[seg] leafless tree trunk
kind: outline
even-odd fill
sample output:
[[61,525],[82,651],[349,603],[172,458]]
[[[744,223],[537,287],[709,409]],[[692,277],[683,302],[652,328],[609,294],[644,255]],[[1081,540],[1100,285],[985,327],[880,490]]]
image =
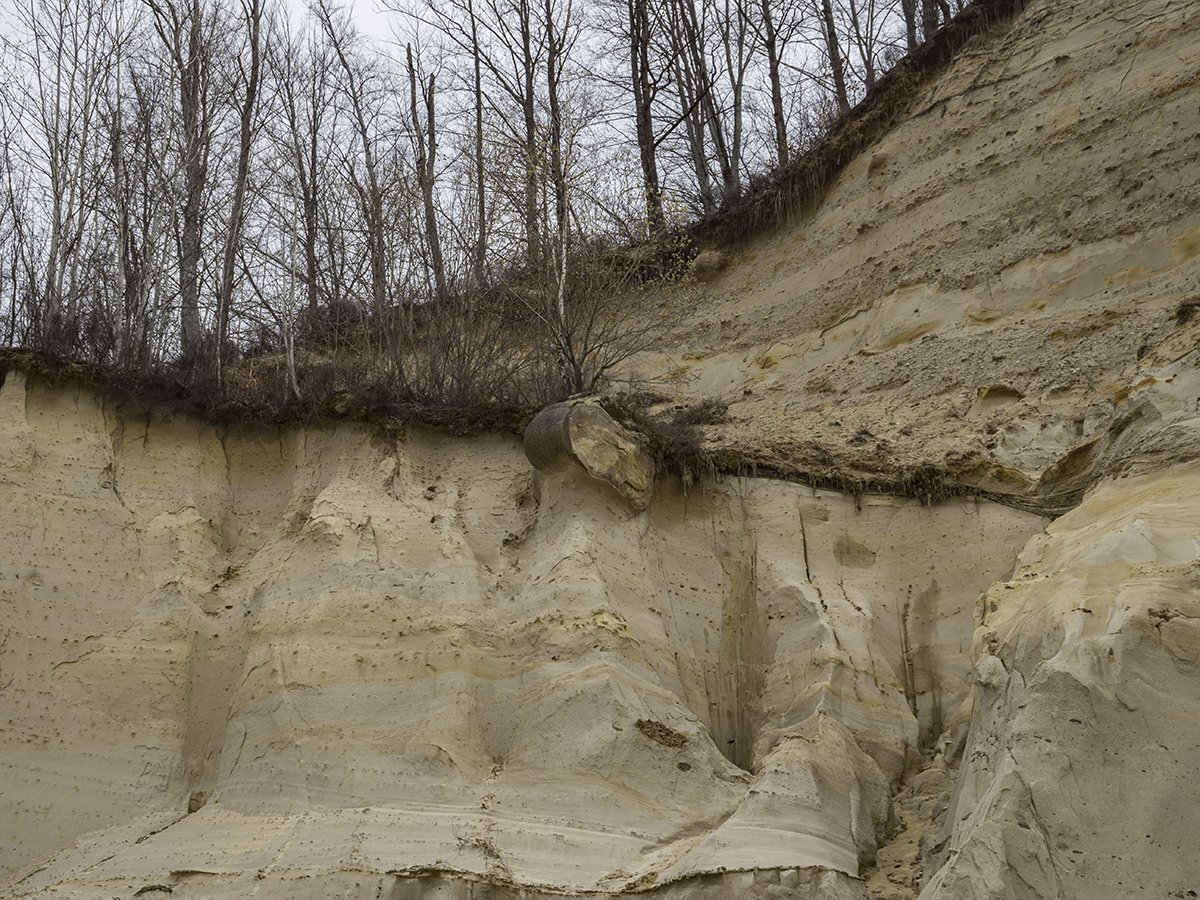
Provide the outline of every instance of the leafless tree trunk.
[[665,223],[656,153],[657,146],[654,134],[653,103],[657,91],[651,76],[650,48],[651,38],[651,21],[648,8],[649,0],[627,0],[630,67],[630,80],[633,96],[636,139],[638,146],[649,229],[652,234],[658,233]]
[[486,275],[487,219],[483,121],[484,107],[482,73],[482,50],[480,45],[478,20],[473,0],[467,0],[471,51],[474,124],[474,193],[477,230],[472,254],[477,285],[482,286]]
[[917,0],[900,0],[903,19],[904,18],[907,51],[911,53],[918,45],[917,18]]
[[758,50],[747,6],[748,0],[724,0],[722,13],[719,18],[719,35],[726,76],[728,81],[731,126],[728,131],[728,149],[722,165],[724,199],[728,202],[740,195],[743,145],[745,129],[744,98],[746,76],[753,57]]
[[[431,73],[426,80],[419,79],[411,43],[405,48],[410,91],[410,111],[416,172],[422,199],[425,237],[434,281],[435,296],[441,301],[446,301],[448,291],[434,199],[437,146],[435,107],[435,75]],[[421,102],[418,102],[418,84],[420,80]],[[424,110],[424,121],[419,110],[423,104]]]
[[562,29],[558,29],[552,0],[544,0],[544,24],[547,41],[546,79],[550,118],[549,126],[550,172],[554,195],[556,252],[553,257],[557,264],[549,282],[553,287],[558,327],[570,337],[566,324],[566,286],[570,253],[567,184],[563,158],[563,127],[560,90],[564,61],[564,38],[569,32],[571,6],[567,5]]
[[349,53],[347,25],[336,18],[327,0],[318,0],[315,12],[340,66],[351,116],[359,140],[366,180],[364,185],[351,168],[350,175],[359,198],[364,224],[370,272],[370,286],[375,312],[384,315],[391,304],[387,268],[383,189],[367,105],[366,88],[362,74]]
[[114,359],[117,364],[134,370],[148,363],[152,299],[167,259],[165,247],[170,194],[161,168],[167,155],[166,146],[160,146],[165,136],[156,130],[155,109],[162,104],[164,83],[132,69],[122,72],[106,111],[111,179],[109,198],[115,242],[115,290],[113,315],[115,335]]
[[23,138],[17,148],[43,172],[47,201],[42,218],[46,229],[44,265],[40,276],[28,284],[35,333],[59,352],[70,352],[78,330],[81,302],[95,273],[85,272],[90,247],[84,246],[97,240],[95,229],[97,208],[104,191],[104,140],[100,133],[102,101],[111,77],[114,53],[111,29],[114,10],[112,4],[103,0],[91,8],[76,0],[29,0],[15,10],[14,21],[29,33],[24,44],[11,44],[30,76],[23,91],[13,96],[24,122]]
[[659,14],[665,19],[664,30],[668,38],[667,52],[679,105],[679,121],[684,125],[685,141],[691,166],[695,175],[701,211],[708,212],[716,208],[717,200],[709,168],[704,100],[711,90],[711,83],[698,77],[694,60],[696,50],[691,31],[685,24],[685,16],[688,11],[694,16],[689,0],[667,0]]
[[241,242],[254,133],[256,122],[263,54],[262,37],[263,15],[263,0],[241,0],[242,16],[246,34],[246,49],[249,55],[248,67],[242,59],[238,60],[239,83],[245,86],[239,110],[239,141],[233,194],[222,254],[222,273],[217,298],[215,357],[218,379],[222,374],[222,357],[228,336],[229,320],[234,288],[235,263]]
[[206,9],[200,0],[145,0],[153,15],[155,29],[173,65],[179,94],[179,109],[182,131],[180,148],[184,173],[182,218],[179,242],[180,340],[184,358],[194,358],[201,344],[200,285],[205,197],[209,176],[209,160],[213,139],[213,55],[215,51],[215,13]]
[[835,97],[840,114],[844,115],[848,113],[850,108],[846,83],[844,62],[840,48],[831,0],[821,0],[821,11],[824,33],[824,37],[832,75]]
[[535,88],[536,71],[538,62],[534,47],[534,24],[530,0],[517,0],[515,10],[519,52],[519,82],[521,87],[519,99],[524,129],[525,185],[523,210],[526,230],[527,258],[531,268],[537,270],[541,257],[541,244],[539,224],[540,217],[538,209],[539,165],[536,113],[537,98]]
[[714,82],[707,59],[707,37],[692,0],[676,0],[674,12],[679,33],[679,45],[683,56],[684,66],[693,85],[703,124],[708,133],[722,179],[722,199],[732,199],[740,193],[740,172],[728,145],[726,131],[716,105]]
[[863,67],[864,82],[868,89],[874,85],[876,80],[874,34],[875,30],[876,0],[848,0],[849,4],[852,36]]
[[[4,336],[4,344],[11,345],[22,343],[20,323],[29,319],[26,299],[22,295],[22,260],[26,258],[25,246],[29,227],[25,223],[25,189],[17,170],[13,153],[14,126],[7,107],[0,104],[0,170],[3,174],[3,197],[0,203],[0,223],[4,224],[3,241],[0,245],[6,265],[1,275],[7,282],[8,305]],[[5,289],[0,285],[0,304],[4,299]]]
[[768,71],[775,142],[776,164],[781,167],[786,166],[789,158],[789,150],[786,117],[784,110],[781,71],[781,49],[779,45],[779,37],[772,10],[772,0],[762,0],[761,11],[763,30],[763,41],[768,63]]
[[326,132],[326,119],[331,116],[330,56],[314,37],[310,35],[289,35],[277,44],[277,52],[270,55],[286,130],[279,139],[294,181],[291,188],[300,197],[300,216],[285,217],[295,230],[302,250],[303,264],[301,279],[304,285],[305,305],[311,318],[316,312],[323,293],[321,255],[320,184],[331,137]]
[[554,194],[555,226],[558,234],[564,243],[568,228],[568,206],[567,187],[563,156],[563,127],[560,91],[564,62],[564,36],[570,25],[569,18],[561,31],[557,26],[552,0],[545,0],[544,5],[547,52],[546,76],[549,113],[549,133],[550,171]]
[[[537,118],[538,102],[537,87],[539,70],[542,64],[545,40],[536,20],[531,0],[484,0],[484,16],[476,15],[473,5],[470,12],[471,46],[479,54],[478,58],[503,93],[516,107],[516,122],[507,110],[500,113],[500,122],[515,144],[522,169],[521,189],[517,201],[524,237],[526,263],[534,272],[540,267],[541,247],[539,192],[542,171]],[[488,50],[478,34],[481,29],[492,42]],[[497,98],[489,104],[498,109]]]

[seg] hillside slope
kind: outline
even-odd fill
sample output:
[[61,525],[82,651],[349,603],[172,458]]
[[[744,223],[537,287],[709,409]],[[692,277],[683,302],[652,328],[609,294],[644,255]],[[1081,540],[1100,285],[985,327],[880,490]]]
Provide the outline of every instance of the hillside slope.
[[1042,1],[987,38],[978,38],[913,101],[911,116],[848,166],[816,206],[794,224],[736,250],[720,276],[666,299],[666,314],[680,322],[667,353],[642,360],[638,370],[677,400],[714,395],[730,403],[731,421],[710,431],[710,446],[720,465],[886,486],[931,463],[953,481],[1049,512],[1063,512],[1100,473],[1158,466],[1196,454],[1196,432],[1184,422],[1193,415],[1195,353],[1200,331],[1200,167],[1200,54],[1200,9],[1185,0]]

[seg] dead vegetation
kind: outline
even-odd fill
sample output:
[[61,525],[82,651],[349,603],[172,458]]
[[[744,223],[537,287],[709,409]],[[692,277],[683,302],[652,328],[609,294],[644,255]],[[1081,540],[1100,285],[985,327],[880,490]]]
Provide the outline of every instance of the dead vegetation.
[[[682,404],[648,390],[618,393],[607,398],[605,405],[621,423],[637,431],[660,472],[678,478],[686,490],[712,483],[720,476],[773,478],[841,492],[859,499],[870,494],[912,497],[926,505],[959,497],[977,497],[1044,515],[1056,515],[1076,505],[1090,481],[1090,468],[1070,476],[1054,471],[1036,493],[1028,495],[979,489],[974,482],[978,460],[965,458],[942,465],[900,462],[878,447],[853,447],[848,453],[813,441],[800,446],[747,448],[709,445],[704,429],[729,422],[726,404],[715,397]],[[261,425],[303,425],[331,421],[360,421],[387,429],[415,425],[458,436],[498,433],[520,435],[542,406],[492,403],[462,405],[398,399],[383,386],[365,379],[356,383],[342,371],[329,374],[305,404],[288,398],[280,372],[256,375],[256,379],[276,386],[272,392],[252,385],[239,395],[236,387],[204,397],[168,371],[151,376],[117,372],[104,367],[60,360],[31,352],[0,349],[0,385],[8,371],[19,370],[51,386],[80,385],[103,393],[126,412],[141,416],[189,414],[218,426]]]
[[612,384],[622,362],[659,341],[666,322],[642,314],[638,293],[651,289],[647,258],[595,243],[573,257],[563,302],[550,302],[526,272],[508,272],[485,290],[423,303],[402,304],[380,312],[350,302],[321,304],[303,312],[281,350],[278,334],[264,332],[260,341],[225,347],[220,369],[209,364],[214,354],[207,345],[197,354],[147,358],[124,364],[109,352],[109,343],[74,338],[27,347],[0,347],[0,370],[21,369],[52,385],[76,383],[100,390],[125,406],[143,413],[188,413],[214,424],[301,424],[334,419],[382,423],[414,423],[461,435],[500,431],[518,433],[539,409],[572,395],[595,392]]
[[0,384],[7,371],[20,370],[50,386],[79,385],[98,391],[129,412],[140,416],[188,414],[214,425],[302,425],[328,421],[359,421],[379,425],[414,424],[457,435],[520,433],[541,404],[482,400],[458,403],[432,401],[396,391],[383,376],[371,373],[366,365],[347,358],[315,363],[299,371],[305,399],[297,399],[290,391],[284,363],[278,356],[251,358],[233,370],[224,385],[190,376],[186,370],[168,366],[151,372],[134,372],[54,357],[30,351],[0,348]]
[[727,405],[724,401],[710,397],[689,403],[670,403],[668,398],[650,391],[634,391],[616,395],[614,400],[624,419],[640,433],[658,471],[670,473],[680,478],[686,490],[718,473],[705,445],[704,427],[727,422]]

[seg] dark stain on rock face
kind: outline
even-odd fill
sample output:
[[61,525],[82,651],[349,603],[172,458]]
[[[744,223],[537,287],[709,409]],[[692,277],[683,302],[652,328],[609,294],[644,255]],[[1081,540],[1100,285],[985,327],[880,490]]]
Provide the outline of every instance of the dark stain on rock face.
[[841,534],[834,544],[833,550],[836,561],[841,565],[852,568],[866,568],[874,565],[876,558],[876,553],[866,546],[852,539],[846,534]]
[[684,746],[687,741],[687,737],[660,722],[653,720],[639,719],[635,724],[640,732],[652,740],[666,747],[676,748]]

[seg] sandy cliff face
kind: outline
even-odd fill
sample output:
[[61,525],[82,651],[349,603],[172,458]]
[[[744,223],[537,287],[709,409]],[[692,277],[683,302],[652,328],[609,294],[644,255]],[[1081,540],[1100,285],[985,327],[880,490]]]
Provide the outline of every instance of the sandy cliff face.
[[742,247],[719,277],[676,298],[663,312],[681,319],[669,352],[642,361],[643,374],[664,378],[678,399],[717,395],[730,403],[731,422],[710,432],[714,449],[731,465],[745,459],[786,471],[894,481],[919,464],[936,464],[954,479],[1062,513],[1099,472],[1197,454],[1196,431],[1171,425],[1194,415],[1194,382],[1180,409],[1175,385],[1181,369],[1195,370],[1200,328],[1200,135],[1200,8],[1188,0],[1034,0],[1012,23],[968,46],[945,73],[919,94],[906,121],[848,165],[815,208],[793,225]]
[[768,479],[731,480],[686,497],[663,481],[645,512],[576,464],[536,474],[513,439],[386,435],[355,426],[226,435],[188,421],[130,420],[87,391],[40,386],[11,371],[0,391],[5,618],[0,675],[5,896],[112,897],[160,884],[188,897],[535,897],[644,893],[667,897],[915,897],[997,897],[1100,897],[1114,883],[1124,896],[1186,896],[1199,875],[1186,843],[1199,826],[1190,782],[1200,731],[1193,680],[1199,649],[1197,465],[1106,483],[1057,522],[981,500],[940,503],[841,495]]
[[1200,298],[1200,8],[1183,0],[1035,1],[1011,25],[972,44],[888,138],[850,165],[810,216],[737,255],[715,281],[663,300],[690,310],[667,352],[638,362],[684,401],[714,394],[730,402],[732,420],[707,434],[717,456],[846,483],[896,483],[928,463],[987,496],[929,504],[884,494],[857,497],[769,478],[727,478],[685,495],[669,479],[648,477],[636,447],[593,411],[565,421],[551,450],[527,456],[514,437],[456,438],[351,425],[223,432],[185,418],[139,417],[90,392],[6,374],[0,400],[0,897],[112,898],[159,886],[181,897],[513,898],[646,893],[656,897],[979,898],[1191,897],[1200,892],[1194,762],[1200,743],[1195,667],[1200,658],[1198,455]]
[[927,509],[914,501],[839,496],[776,481],[738,480],[686,497],[664,484],[645,513],[578,467],[537,477],[515,440],[378,435],[356,427],[223,436],[187,421],[129,421],[87,392],[51,390],[11,372],[3,387],[4,539],[14,563],[3,584],[8,636],[4,649],[4,860],[15,895],[106,896],[162,882],[189,896],[327,896],[337,890],[434,892],[449,876],[548,893],[654,890],[689,896],[741,893],[862,897],[859,876],[891,829],[890,793],[967,696],[975,601],[1044,522],[1034,515],[972,500]]
[[1200,466],[1192,463],[1149,476],[1105,484],[1025,547],[1015,577],[986,594],[974,651],[975,708],[958,784],[930,868],[945,860],[921,898],[1030,897],[1187,897],[1200,892],[1200,865],[1194,851],[1194,836],[1200,833],[1195,777],[1200,740],[1200,691],[1195,687],[1200,641]]

